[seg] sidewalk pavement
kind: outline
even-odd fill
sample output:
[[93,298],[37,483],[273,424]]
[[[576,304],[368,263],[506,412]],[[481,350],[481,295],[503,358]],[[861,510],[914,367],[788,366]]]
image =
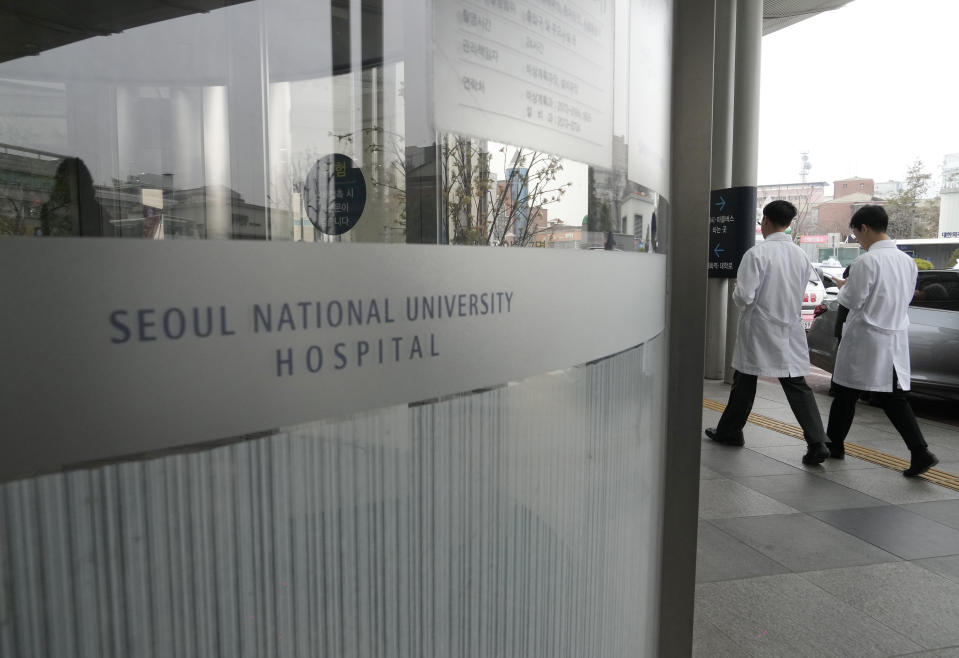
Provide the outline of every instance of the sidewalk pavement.
[[[732,448],[702,439],[694,656],[934,656],[959,658],[959,492],[921,479],[903,477],[901,473],[849,456],[813,467],[800,464],[806,445],[799,439],[749,423],[745,429],[746,447]],[[848,441],[908,460],[908,450],[880,409],[860,403]],[[930,448],[941,459],[937,469],[959,475],[959,428],[920,419],[920,424]],[[760,379],[753,413],[796,425],[777,380]],[[725,404],[730,387],[713,379],[704,381],[704,397]],[[716,425],[720,413],[704,408],[703,428]],[[825,421],[831,398],[817,394],[818,405]]]

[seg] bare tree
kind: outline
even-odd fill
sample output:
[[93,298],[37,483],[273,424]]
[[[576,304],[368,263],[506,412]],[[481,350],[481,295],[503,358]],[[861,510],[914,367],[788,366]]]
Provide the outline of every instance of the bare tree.
[[[442,191],[453,242],[460,244],[483,244],[527,246],[535,240],[537,233],[535,219],[549,204],[561,200],[572,183],[557,180],[563,167],[561,158],[537,150],[502,146],[494,153],[488,153],[486,141],[453,136],[444,146],[442,155],[444,175]],[[492,173],[502,169],[505,178],[499,181]]]
[[931,174],[925,172],[921,161],[917,159],[907,170],[905,185],[901,191],[886,202],[885,207],[889,216],[888,234],[893,238],[903,239],[928,236],[931,227],[933,237],[936,229],[934,224],[938,222],[938,198],[931,203],[924,201],[924,196],[930,186]]

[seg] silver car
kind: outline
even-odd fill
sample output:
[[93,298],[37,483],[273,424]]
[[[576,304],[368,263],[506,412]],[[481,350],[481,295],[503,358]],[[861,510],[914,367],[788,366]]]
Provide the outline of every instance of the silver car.
[[[912,377],[911,388],[916,392],[959,400],[959,270],[928,270],[919,272],[916,291],[908,312],[910,321],[909,338]],[[836,321],[839,314],[837,300],[831,299],[816,307],[813,323],[807,333],[811,363],[831,373],[834,368],[836,352],[839,340],[836,336]]]

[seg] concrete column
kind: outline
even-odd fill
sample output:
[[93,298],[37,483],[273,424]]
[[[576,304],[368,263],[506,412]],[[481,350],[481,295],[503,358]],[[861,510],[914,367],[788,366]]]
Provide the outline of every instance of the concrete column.
[[[701,0],[675,0],[674,9],[673,53],[671,109],[670,185],[671,219],[668,239],[669,251],[667,281],[668,318],[667,413],[660,595],[660,618],[657,656],[691,656],[692,644],[702,406],[703,345],[705,340],[706,266],[709,233],[704,230],[709,211],[710,172],[702,164],[710,162],[713,86],[714,3]],[[688,258],[698,254],[701,266],[690,266]]]
[[[736,42],[736,0],[719,0],[716,9],[716,33],[714,64],[712,163],[710,188],[714,190],[730,187],[732,169],[734,98],[733,89],[735,74],[734,46]],[[728,280],[724,278],[708,278],[705,366],[705,377],[709,379],[724,379],[726,359],[726,327]]]
[[[737,0],[736,19],[736,30],[733,135],[733,150],[731,187],[757,185],[761,56],[763,0]],[[739,310],[731,301],[732,285],[728,291],[730,299],[727,305],[725,372],[725,381],[731,384],[733,371],[731,365],[734,347],[738,331]]]

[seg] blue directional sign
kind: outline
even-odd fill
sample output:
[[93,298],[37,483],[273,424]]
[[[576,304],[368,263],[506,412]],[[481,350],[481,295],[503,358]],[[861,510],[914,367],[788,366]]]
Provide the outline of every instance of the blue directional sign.
[[709,227],[709,265],[708,273],[709,277],[736,278],[739,265],[745,252],[755,244],[756,208],[756,187],[745,186],[715,190],[711,191]]

